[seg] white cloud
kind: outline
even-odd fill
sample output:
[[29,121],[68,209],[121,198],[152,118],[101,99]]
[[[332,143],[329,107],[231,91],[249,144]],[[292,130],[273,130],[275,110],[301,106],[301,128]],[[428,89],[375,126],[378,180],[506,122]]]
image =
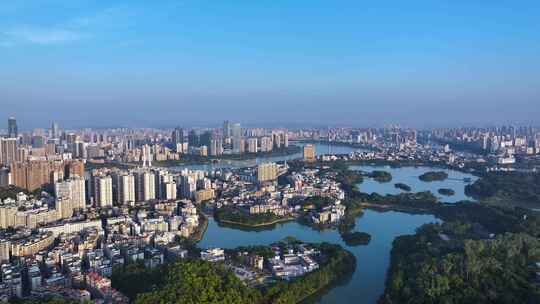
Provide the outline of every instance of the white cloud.
[[42,44],[50,44],[70,42],[81,39],[84,36],[79,32],[71,29],[55,28],[41,28],[25,26],[22,26],[3,31],[4,36],[6,37],[4,41],[1,41],[5,44],[12,43],[10,44],[25,42],[23,43]]
[[79,16],[49,25],[37,25],[29,23],[21,24],[3,25],[4,29],[0,28],[0,47],[4,47],[22,44],[28,44],[47,45],[67,43],[85,39],[99,34],[99,32],[106,32],[107,29],[117,27],[121,22],[125,23],[130,22],[133,16],[128,9],[122,8],[106,8],[96,13],[83,16]]

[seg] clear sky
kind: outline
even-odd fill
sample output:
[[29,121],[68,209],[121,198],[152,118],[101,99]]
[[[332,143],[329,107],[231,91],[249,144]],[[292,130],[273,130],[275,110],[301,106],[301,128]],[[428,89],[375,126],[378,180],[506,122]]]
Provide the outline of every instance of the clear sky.
[[392,123],[421,127],[466,124],[537,123],[540,116],[540,1],[434,0],[427,1],[251,0],[120,1],[52,0],[11,0],[0,2],[0,114],[0,123],[10,115],[16,116],[21,128],[46,127],[55,119],[65,126],[190,126],[217,125],[224,119],[238,120],[245,124],[375,126]]

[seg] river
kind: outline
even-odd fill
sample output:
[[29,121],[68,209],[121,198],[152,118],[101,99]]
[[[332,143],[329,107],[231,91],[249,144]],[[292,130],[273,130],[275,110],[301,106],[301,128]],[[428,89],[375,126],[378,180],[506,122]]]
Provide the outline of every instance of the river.
[[[368,193],[376,192],[382,195],[391,194],[397,194],[403,191],[394,186],[395,183],[403,183],[411,186],[411,192],[431,191],[435,195],[442,201],[452,203],[463,200],[469,200],[474,201],[474,199],[466,195],[464,190],[466,185],[476,181],[477,177],[469,174],[453,170],[446,170],[438,168],[428,167],[424,166],[420,167],[408,167],[392,168],[388,166],[351,166],[350,168],[356,170],[360,170],[368,172],[375,170],[381,170],[386,171],[392,174],[392,181],[385,183],[381,183],[369,178],[365,178],[363,182],[357,185],[360,191]],[[448,178],[443,181],[424,182],[419,179],[419,176],[429,171],[444,171],[448,174]],[[452,196],[439,195],[438,190],[442,188],[446,188],[454,190],[455,194]],[[465,182],[464,179],[471,179]]]
[[203,248],[217,247],[230,248],[247,245],[265,245],[282,239],[288,236],[293,236],[301,240],[309,242],[327,242],[339,244],[354,254],[357,260],[357,267],[351,279],[343,285],[335,287],[311,300],[314,303],[375,303],[384,290],[385,280],[390,258],[390,252],[394,238],[400,235],[413,234],[416,228],[426,223],[439,222],[433,215],[413,215],[399,212],[389,211],[384,213],[365,209],[364,215],[356,219],[356,230],[369,233],[372,237],[371,242],[366,246],[349,247],[342,241],[338,232],[334,230],[318,231],[306,226],[293,222],[278,224],[272,229],[261,231],[246,231],[220,226],[210,217],[208,228],[199,246]]
[[[339,244],[353,253],[357,259],[357,267],[350,280],[325,292],[310,300],[314,303],[375,303],[384,290],[386,275],[390,260],[390,253],[393,241],[397,236],[415,233],[415,229],[424,224],[440,221],[431,215],[415,215],[392,211],[382,212],[370,210],[365,210],[363,216],[357,218],[355,230],[369,233],[372,237],[370,243],[366,246],[350,247],[343,242],[338,232],[334,230],[318,231],[295,222],[289,222],[276,225],[272,228],[260,231],[246,231],[218,225],[214,220],[210,217],[208,228],[199,246],[203,248],[217,247],[228,248],[251,245],[266,245],[292,235],[301,240],[309,242],[327,242]],[[450,197],[440,197],[448,203],[470,198],[464,194],[464,178],[477,179],[473,176],[448,169],[449,178],[441,182],[424,182],[418,179],[419,175],[426,172],[440,169],[428,167],[407,167],[399,168],[364,166],[352,166],[351,168],[365,171],[382,170],[390,172],[393,176],[393,180],[388,183],[380,183],[370,179],[365,179],[363,183],[358,185],[361,191],[370,193],[375,192],[382,194],[395,194],[402,191],[394,187],[395,183],[401,182],[411,186],[413,192],[431,190],[436,196],[439,188],[451,188],[457,193]],[[301,157],[301,153],[292,155],[276,157],[259,158],[252,160],[222,162],[216,165],[203,165],[185,166],[188,168],[206,170],[222,168],[253,166],[263,161],[279,161],[293,159]],[[355,149],[345,146],[334,146],[330,147],[326,144],[316,144],[316,151],[318,155],[330,152],[339,154],[349,153]]]
[[[222,160],[218,163],[202,164],[195,164],[171,167],[168,169],[178,171],[184,169],[210,171],[218,169],[233,168],[238,168],[255,166],[260,163],[267,162],[275,162],[298,159],[303,157],[302,152],[283,156],[269,156],[261,157],[245,160]],[[358,149],[343,145],[330,145],[326,143],[317,143],[315,144],[316,155],[321,155],[330,153],[335,154],[348,154],[354,151],[358,151]],[[291,142],[290,145],[297,145],[303,147],[304,143],[300,142]]]

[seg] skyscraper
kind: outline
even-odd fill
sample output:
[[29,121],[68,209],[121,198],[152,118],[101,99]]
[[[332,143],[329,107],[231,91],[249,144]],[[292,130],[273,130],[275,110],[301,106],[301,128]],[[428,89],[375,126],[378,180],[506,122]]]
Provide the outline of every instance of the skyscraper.
[[229,121],[227,119],[223,124],[223,136],[226,138],[231,137],[231,125]]
[[231,125],[232,144],[233,152],[234,153],[238,154],[242,152],[242,132],[240,123],[235,123]]
[[263,182],[275,180],[277,177],[277,165],[274,163],[266,163],[258,165],[257,170],[257,179],[259,182]]
[[135,180],[133,174],[122,174],[116,176],[117,180],[117,202],[122,205],[131,202],[135,202]]
[[184,143],[184,133],[182,128],[175,128],[173,132],[172,133],[172,138],[173,148],[177,151],[175,152],[179,152],[178,149],[178,145]]
[[196,147],[200,146],[200,137],[198,133],[194,130],[191,130],[188,134],[188,142],[189,146]]
[[51,128],[51,137],[54,139],[58,139],[60,135],[59,132],[59,128],[58,123],[54,122],[53,121]]
[[94,183],[95,187],[95,194],[96,205],[100,207],[108,207],[112,206],[113,202],[112,187],[112,178],[109,176],[97,176]]
[[303,157],[304,161],[306,161],[311,162],[316,160],[316,156],[315,147],[313,144],[305,144],[303,148]]
[[205,131],[199,138],[199,144],[202,146],[207,146],[209,149],[211,145],[211,141],[213,137],[213,136],[212,132],[208,131]]
[[135,194],[136,201],[140,202],[145,201],[151,200],[156,198],[155,188],[155,177],[154,173],[149,171],[143,170],[139,170],[134,172],[135,184]]
[[0,138],[0,164],[9,165],[17,161],[17,139],[13,138]]
[[10,117],[8,120],[8,137],[11,138],[17,138],[18,136],[18,130],[16,120],[14,117]]
[[258,141],[256,137],[252,137],[254,138],[250,138],[247,140],[248,150],[249,153],[257,153],[258,151],[257,146],[258,148]]
[[55,195],[57,199],[62,198],[68,198],[72,201],[73,208],[79,208],[84,209],[86,206],[86,199],[85,180],[80,177],[76,176],[74,177],[62,182],[55,182]]

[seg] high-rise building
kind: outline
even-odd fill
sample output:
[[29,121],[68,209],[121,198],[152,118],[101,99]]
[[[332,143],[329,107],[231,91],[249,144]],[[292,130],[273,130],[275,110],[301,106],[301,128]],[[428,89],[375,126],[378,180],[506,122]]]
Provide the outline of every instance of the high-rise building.
[[251,153],[257,153],[258,151],[258,141],[256,137],[252,137],[254,138],[248,138],[247,140],[248,152]]
[[85,181],[82,177],[75,176],[71,178],[64,181],[55,183],[55,195],[57,199],[62,197],[70,199],[73,206],[73,208],[77,208],[84,209],[86,206],[86,192]]
[[191,130],[188,134],[188,145],[192,147],[196,147],[200,146],[200,139],[199,135],[195,130]]
[[242,147],[242,131],[241,126],[239,123],[235,123],[231,125],[232,144],[233,152],[233,153],[237,154],[242,153],[243,148]]
[[175,128],[173,132],[172,133],[172,138],[173,148],[177,150],[176,151],[177,153],[181,153],[184,151],[178,151],[178,147],[184,143],[184,133],[182,128]]
[[152,165],[153,156],[150,145],[145,144],[142,148],[142,157],[143,167],[151,167]]
[[53,122],[51,126],[51,137],[54,139],[58,139],[60,136],[59,126],[58,123],[54,122]]
[[107,176],[101,175],[103,176],[96,176],[94,181],[95,191],[94,195],[96,202],[97,207],[111,207],[113,204],[113,193],[112,180],[111,176]]
[[118,203],[122,205],[137,201],[136,200],[135,195],[135,179],[133,175],[124,173],[116,176],[117,199],[116,199]]
[[73,202],[72,201],[69,197],[57,197],[55,201],[55,208],[59,219],[63,219],[72,218],[75,207]]
[[282,144],[281,135],[281,133],[273,133],[272,136],[273,140],[273,144],[276,149],[280,149]]
[[223,142],[221,138],[217,137],[216,137],[212,139],[210,145],[210,155],[214,156],[218,156],[223,154]]
[[174,181],[170,181],[163,184],[164,191],[162,199],[168,200],[172,200],[177,198],[177,186],[175,182]]
[[232,136],[231,131],[231,124],[227,119],[223,124],[223,136],[226,138],[228,138]]
[[257,180],[260,182],[272,181],[276,179],[277,177],[277,171],[278,173],[277,165],[274,163],[266,163],[258,165],[257,170]]
[[266,137],[266,136],[261,138],[260,149],[261,152],[268,152],[272,151],[272,140],[270,137]]
[[13,184],[19,187],[32,191],[41,187],[42,185],[55,182],[59,179],[64,179],[65,163],[60,161],[27,161],[25,162],[17,162],[11,164],[10,169]]
[[199,145],[204,146],[210,147],[213,136],[212,132],[208,131],[207,131],[202,134],[201,135],[199,141]]
[[8,120],[8,137],[11,138],[17,138],[18,136],[18,131],[16,119],[14,117],[10,117]]
[[180,187],[183,199],[184,198],[188,198],[190,199],[194,197],[196,189],[196,181],[194,177],[192,176],[186,175],[182,175],[181,178],[181,187]]
[[156,198],[161,199],[170,199],[172,198],[167,198],[167,193],[166,184],[174,182],[174,180],[173,175],[169,174],[169,172],[165,170],[156,170],[154,171],[155,181],[155,194]]
[[312,162],[316,160],[316,155],[315,146],[312,144],[305,144],[303,148],[303,157],[304,161]]
[[151,200],[156,198],[155,187],[155,178],[154,173],[146,170],[140,170],[134,171],[135,185],[135,197],[137,202],[146,201]]
[[17,149],[18,143],[16,138],[0,138],[0,164],[3,164],[8,166],[13,163],[17,161]]
[[11,173],[10,173],[8,168],[0,168],[0,187],[6,187],[12,183],[11,180]]

